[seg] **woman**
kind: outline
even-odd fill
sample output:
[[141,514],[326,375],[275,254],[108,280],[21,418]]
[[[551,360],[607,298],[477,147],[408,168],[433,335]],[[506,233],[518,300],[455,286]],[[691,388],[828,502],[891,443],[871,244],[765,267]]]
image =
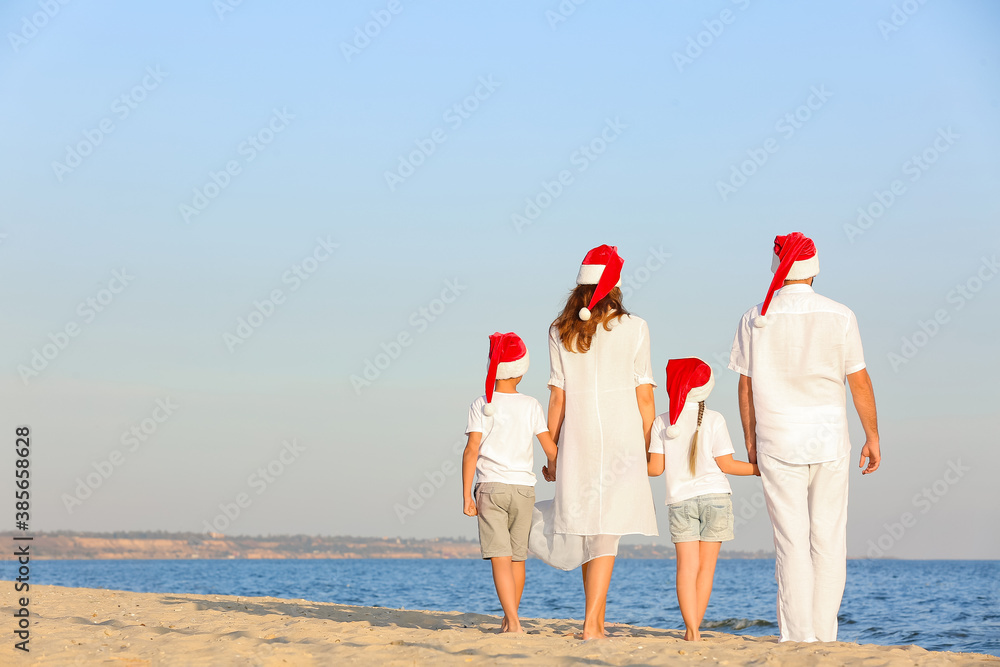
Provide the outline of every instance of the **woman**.
[[[647,452],[655,413],[648,327],[645,321],[626,312],[619,287],[622,262],[615,247],[603,245],[588,252],[563,311],[550,328],[550,397],[548,413],[549,431],[559,444],[555,497],[551,505],[539,507],[536,530],[549,533],[540,548],[536,537],[531,550],[549,563],[567,569],[582,563],[586,603],[583,638],[604,637],[605,605],[620,536],[628,534],[657,535],[655,514],[647,472]],[[548,478],[556,472],[545,470]]]

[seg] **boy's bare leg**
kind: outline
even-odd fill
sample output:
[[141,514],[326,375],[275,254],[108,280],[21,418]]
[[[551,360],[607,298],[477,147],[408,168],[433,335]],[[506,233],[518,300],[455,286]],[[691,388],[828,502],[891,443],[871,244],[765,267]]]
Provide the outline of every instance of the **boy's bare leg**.
[[712,590],[716,565],[722,542],[698,542],[699,548],[699,557],[696,584],[698,606],[697,614],[698,629],[702,623],[708,605]]
[[517,611],[517,593],[511,557],[495,557],[491,559],[492,573],[497,594],[505,615],[501,628],[501,632],[522,632]]
[[604,615],[608,590],[610,585],[615,560],[615,556],[604,556],[590,561],[584,565],[584,585],[586,602],[583,635],[584,640],[604,637]]
[[686,628],[684,639],[690,641],[700,641],[698,608],[699,602],[697,587],[697,580],[699,572],[699,542],[675,542],[677,571],[675,584],[679,606]]
[[520,603],[524,588],[526,578],[525,561],[518,561],[516,562],[512,562],[512,570],[515,584],[516,600],[516,608],[519,610]]

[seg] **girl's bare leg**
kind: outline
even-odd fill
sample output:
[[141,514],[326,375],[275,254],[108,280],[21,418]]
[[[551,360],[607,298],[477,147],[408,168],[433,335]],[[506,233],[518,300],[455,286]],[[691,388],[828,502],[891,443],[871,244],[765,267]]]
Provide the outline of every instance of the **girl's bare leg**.
[[699,542],[692,541],[675,543],[676,555],[676,590],[680,610],[686,626],[684,639],[690,641],[700,641],[699,629],[700,619],[698,615],[699,605],[697,582],[699,571]]
[[698,605],[697,622],[699,629],[703,620],[708,605],[712,590],[716,565],[722,542],[698,542],[699,548],[699,558],[696,585]]

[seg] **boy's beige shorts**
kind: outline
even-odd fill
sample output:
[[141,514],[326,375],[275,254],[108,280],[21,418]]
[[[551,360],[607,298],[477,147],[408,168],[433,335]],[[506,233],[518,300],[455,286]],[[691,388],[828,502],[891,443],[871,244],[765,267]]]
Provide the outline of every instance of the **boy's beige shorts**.
[[498,557],[511,557],[514,562],[526,560],[528,538],[535,499],[534,487],[525,485],[513,485],[496,482],[485,482],[476,485],[474,494],[476,501],[481,550],[483,559]]

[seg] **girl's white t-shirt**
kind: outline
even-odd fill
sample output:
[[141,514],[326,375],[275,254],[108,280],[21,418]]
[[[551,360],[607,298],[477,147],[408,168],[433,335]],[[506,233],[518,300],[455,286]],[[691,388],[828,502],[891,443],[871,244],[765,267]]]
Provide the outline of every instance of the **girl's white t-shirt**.
[[669,422],[669,413],[663,413],[655,419],[652,427],[649,453],[654,454],[663,454],[665,458],[666,504],[673,504],[705,494],[732,493],[729,481],[716,462],[715,457],[735,453],[724,418],[720,413],[708,409],[704,412],[699,436],[695,475],[690,474],[689,455],[692,438],[697,426],[698,403],[687,402],[677,422],[681,432],[677,438],[668,438],[665,433]]
[[476,468],[478,482],[497,482],[515,485],[535,486],[536,480],[533,456],[533,440],[535,435],[548,431],[545,415],[539,402],[533,397],[517,393],[503,393],[494,391],[492,403],[497,410],[492,417],[483,414],[483,408],[486,403],[485,396],[481,396],[471,403],[466,433],[481,432],[482,436]]

